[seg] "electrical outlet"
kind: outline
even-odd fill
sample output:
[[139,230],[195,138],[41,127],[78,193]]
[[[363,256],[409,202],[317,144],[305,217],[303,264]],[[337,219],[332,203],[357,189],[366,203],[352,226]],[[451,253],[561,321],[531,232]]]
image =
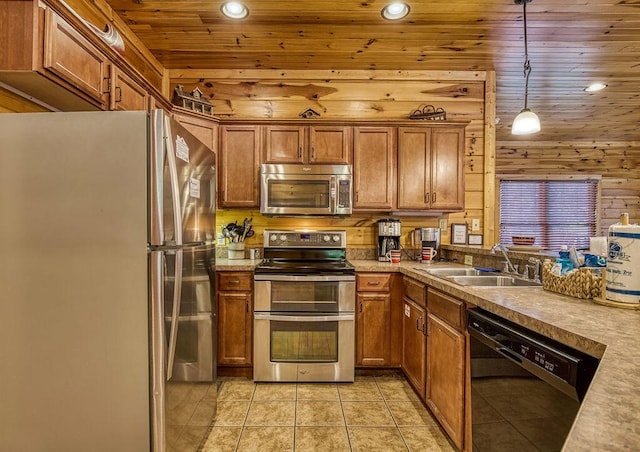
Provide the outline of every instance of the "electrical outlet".
[[464,258],[464,264],[467,265],[472,266],[473,264],[473,256],[471,255],[465,255]]
[[479,231],[480,229],[480,219],[474,218],[476,219],[472,219],[472,231]]
[[439,222],[439,228],[442,230],[446,230],[448,225],[447,224],[447,219],[440,219]]

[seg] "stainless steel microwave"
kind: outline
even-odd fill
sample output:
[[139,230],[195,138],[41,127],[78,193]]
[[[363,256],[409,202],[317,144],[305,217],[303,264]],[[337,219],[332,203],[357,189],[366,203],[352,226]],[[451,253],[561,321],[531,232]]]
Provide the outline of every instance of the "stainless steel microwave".
[[293,215],[297,216],[318,215],[350,215],[352,211],[352,165],[331,165],[261,164],[261,213],[267,215]]

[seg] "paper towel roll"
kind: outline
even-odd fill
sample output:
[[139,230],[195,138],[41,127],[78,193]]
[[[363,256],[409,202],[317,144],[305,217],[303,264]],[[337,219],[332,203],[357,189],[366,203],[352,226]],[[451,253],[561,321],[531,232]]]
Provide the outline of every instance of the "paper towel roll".
[[614,224],[609,229],[606,280],[606,299],[627,303],[640,303],[640,226],[633,225]]
[[589,253],[595,255],[605,257],[608,255],[608,239],[605,235],[600,237],[590,237],[590,246]]

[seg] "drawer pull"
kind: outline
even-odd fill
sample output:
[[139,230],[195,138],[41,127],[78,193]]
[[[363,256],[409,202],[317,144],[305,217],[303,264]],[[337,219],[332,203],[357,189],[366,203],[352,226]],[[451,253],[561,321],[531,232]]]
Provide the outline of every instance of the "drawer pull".
[[369,281],[368,280],[367,285],[376,286],[380,285],[380,282],[378,281]]
[[236,280],[238,279],[234,280],[229,280],[228,282],[231,284],[240,284],[240,280]]

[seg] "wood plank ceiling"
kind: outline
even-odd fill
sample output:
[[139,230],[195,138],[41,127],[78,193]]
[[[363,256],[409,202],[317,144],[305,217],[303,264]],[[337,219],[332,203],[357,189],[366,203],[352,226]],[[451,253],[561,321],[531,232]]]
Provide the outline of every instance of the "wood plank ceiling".
[[[247,69],[464,70],[495,70],[497,81],[497,140],[513,140],[510,129],[513,118],[523,107],[524,80],[523,71],[524,56],[522,7],[509,0],[407,0],[411,8],[410,16],[398,22],[389,22],[381,18],[380,9],[391,0],[244,0],[250,11],[249,17],[241,21],[226,20],[220,12],[221,0],[106,0],[167,69]],[[542,132],[523,139],[541,141],[640,141],[640,0],[533,0],[527,7],[529,52],[532,68],[528,106],[541,117]],[[596,80],[607,83],[609,88],[596,93],[587,93],[582,90]]]

